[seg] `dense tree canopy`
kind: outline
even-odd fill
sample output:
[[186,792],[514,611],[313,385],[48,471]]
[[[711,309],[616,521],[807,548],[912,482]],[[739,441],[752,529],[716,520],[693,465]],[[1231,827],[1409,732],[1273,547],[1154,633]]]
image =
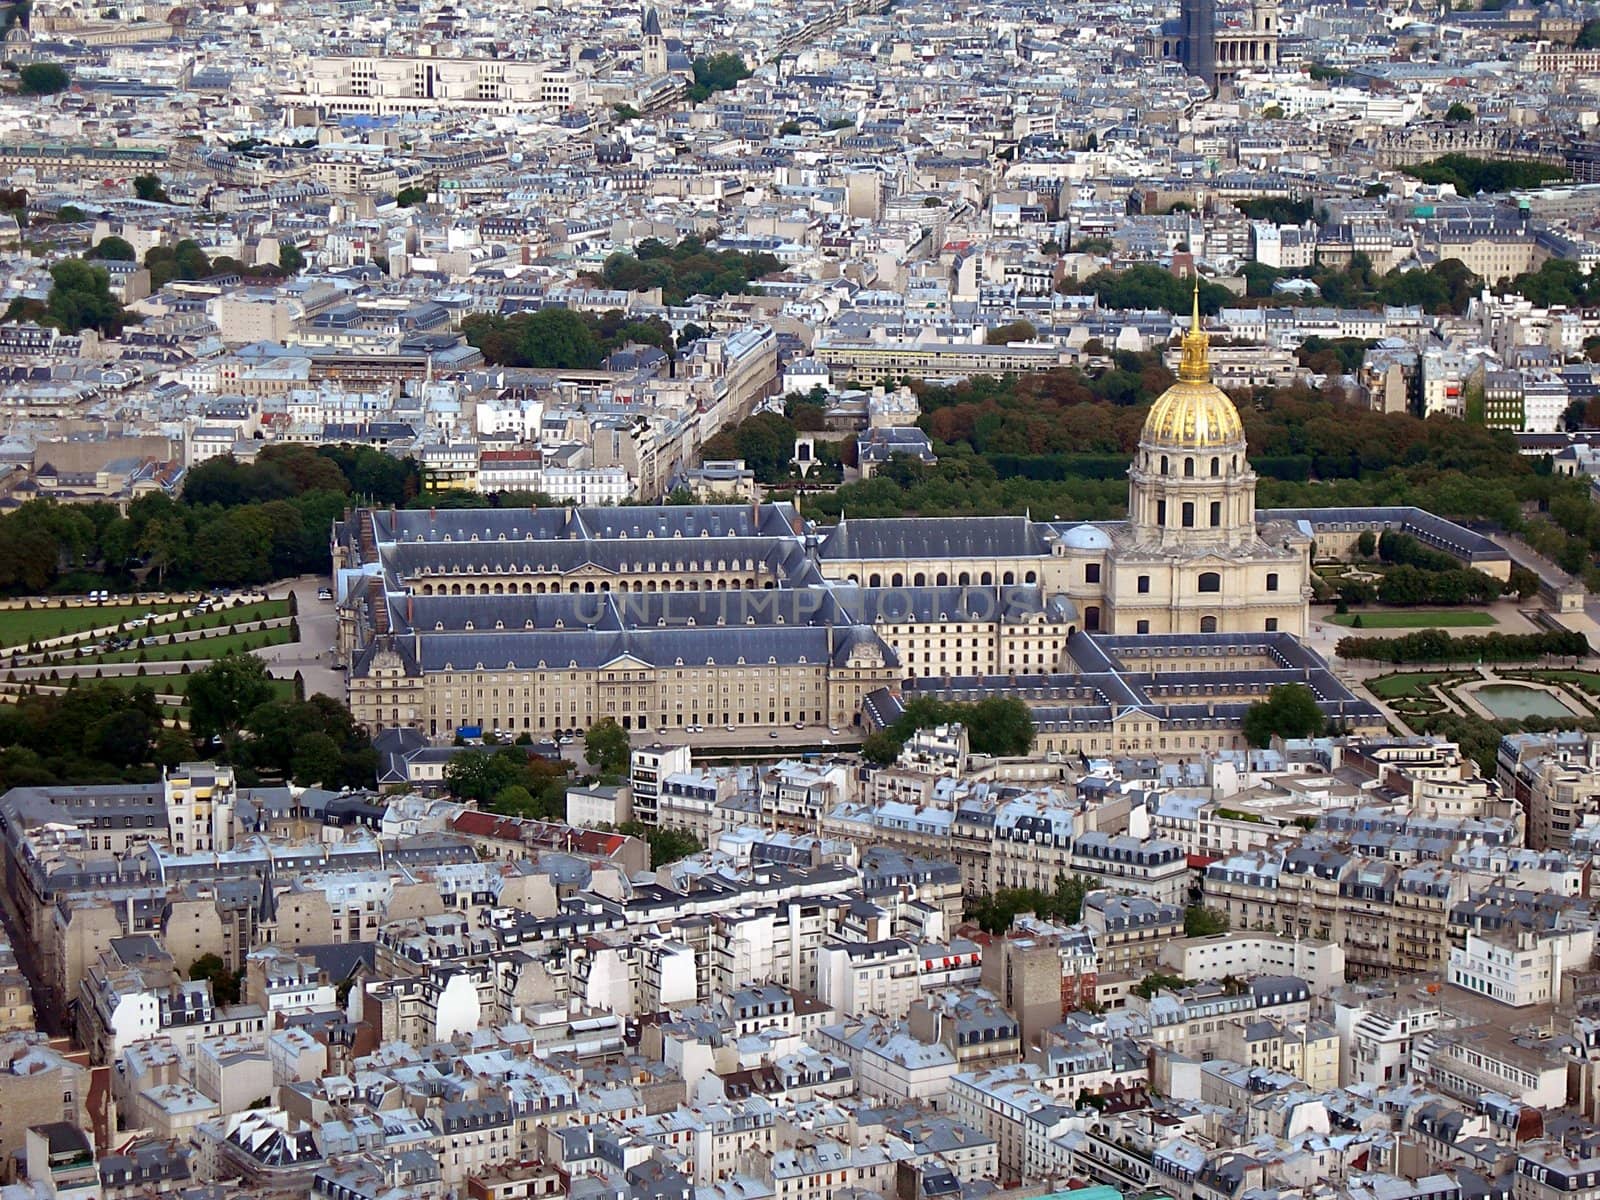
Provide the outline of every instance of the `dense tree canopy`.
[[602,776],[620,776],[627,772],[630,754],[630,741],[628,733],[614,718],[606,717],[598,721],[586,731],[584,742],[586,760]]
[[665,305],[682,305],[692,295],[702,294],[715,297],[749,292],[751,282],[781,270],[781,264],[772,254],[709,250],[701,238],[687,237],[670,246],[654,238],[642,240],[631,253],[616,252],[606,259],[598,278],[607,287],[640,292],[660,287]]
[[44,95],[58,93],[65,90],[70,86],[71,78],[67,70],[59,64],[50,62],[28,63],[20,69],[18,76],[21,92],[26,95]]
[[904,744],[917,730],[958,722],[966,727],[971,752],[999,756],[1016,756],[1026,754],[1033,744],[1034,730],[1031,712],[1023,701],[1011,698],[993,697],[972,704],[944,702],[925,696],[909,700],[900,718],[890,726],[869,736],[863,744],[862,755],[873,763],[893,762]]
[[87,252],[86,258],[113,261],[137,262],[137,253],[134,247],[123,238],[113,235],[102,239]]
[[[1099,271],[1081,281],[1065,280],[1059,290],[1094,295],[1102,307],[1114,309],[1159,309],[1176,314],[1190,312],[1193,304],[1193,279],[1182,279],[1165,268],[1152,264],[1138,264],[1124,269]],[[1202,312],[1213,316],[1225,305],[1234,303],[1233,293],[1220,285],[1200,280],[1200,297]]]
[[1285,684],[1274,687],[1265,701],[1258,701],[1249,706],[1243,722],[1243,732],[1252,746],[1263,747],[1269,746],[1274,736],[1290,739],[1318,736],[1324,731],[1326,721],[1311,690],[1302,684]]
[[109,504],[60,505],[48,500],[32,500],[0,518],[0,593],[37,593],[55,588],[84,589],[149,577],[156,584],[234,585],[258,583],[292,574],[327,572],[329,529],[353,498],[376,504],[402,504],[418,493],[419,475],[412,459],[398,460],[366,447],[283,445],[265,447],[253,464],[243,465],[224,455],[193,468],[178,499],[157,492],[134,499],[125,515]]
[[531,754],[521,746],[503,746],[496,748],[472,748],[463,750],[452,757],[445,770],[445,785],[452,795],[463,800],[476,801],[481,807],[510,816],[532,819],[557,821],[564,820],[568,764]]
[[1459,195],[1470,196],[1482,192],[1494,193],[1536,187],[1548,182],[1568,178],[1565,168],[1549,164],[1509,160],[1486,160],[1462,154],[1448,154],[1430,161],[1401,168],[1408,174],[1426,183],[1435,184],[1448,183],[1454,185]]
[[977,922],[984,931],[993,935],[1002,935],[1010,929],[1016,917],[1024,913],[1031,913],[1043,920],[1069,925],[1081,922],[1084,898],[1094,887],[1092,880],[1080,875],[1058,875],[1054,892],[1047,892],[1033,888],[1004,888],[968,904],[966,918]]
[[66,259],[49,268],[52,284],[43,314],[36,314],[42,322],[71,335],[90,328],[109,337],[118,335],[130,318],[110,291],[108,274],[105,269],[77,259]]
[[675,358],[678,346],[668,325],[657,316],[634,321],[617,309],[598,316],[561,308],[549,308],[508,316],[473,314],[462,322],[462,331],[468,342],[481,350],[488,361],[501,365],[553,369],[586,369],[598,366],[609,352],[631,344],[653,345]]
[[1337,642],[1336,653],[1341,658],[1403,664],[1483,663],[1526,662],[1548,657],[1576,659],[1590,654],[1589,644],[1582,633],[1567,631],[1551,631],[1529,634],[1500,634],[1454,636],[1440,629],[1428,629],[1393,637],[1346,637]]
[[750,77],[752,73],[742,58],[737,54],[727,52],[697,57],[692,63],[694,82],[688,90],[688,98],[695,103],[703,102],[716,92],[731,90],[742,80]]

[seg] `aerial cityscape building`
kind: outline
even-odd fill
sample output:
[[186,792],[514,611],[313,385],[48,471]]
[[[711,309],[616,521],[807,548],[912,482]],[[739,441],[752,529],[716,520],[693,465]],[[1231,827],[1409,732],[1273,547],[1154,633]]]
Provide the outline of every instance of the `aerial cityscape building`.
[[1284,0],[651,3],[291,0],[154,8],[136,0],[0,0],[0,1183],[3,1200],[1600,1200],[1600,255],[1600,8],[1592,1]]

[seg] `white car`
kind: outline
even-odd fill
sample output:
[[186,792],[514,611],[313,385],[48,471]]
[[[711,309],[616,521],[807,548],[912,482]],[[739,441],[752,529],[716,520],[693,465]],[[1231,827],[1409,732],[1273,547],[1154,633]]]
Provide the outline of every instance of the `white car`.
[[317,593],[317,599],[324,601],[332,601],[333,595],[331,589],[325,587],[319,589]]

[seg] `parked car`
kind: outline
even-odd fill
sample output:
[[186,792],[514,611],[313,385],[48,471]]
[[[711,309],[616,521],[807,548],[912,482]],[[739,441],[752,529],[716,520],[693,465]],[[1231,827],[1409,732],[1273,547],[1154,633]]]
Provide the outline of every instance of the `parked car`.
[[323,587],[318,590],[317,595],[318,600],[329,601],[333,600],[333,594],[331,588]]

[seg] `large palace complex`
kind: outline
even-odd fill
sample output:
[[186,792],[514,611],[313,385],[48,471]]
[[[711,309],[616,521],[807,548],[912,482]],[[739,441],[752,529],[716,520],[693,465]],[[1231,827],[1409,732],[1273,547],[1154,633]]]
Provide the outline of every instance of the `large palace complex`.
[[1179,379],[1151,408],[1130,472],[1128,520],[1117,522],[1038,521],[1026,516],[843,520],[829,528],[806,522],[791,504],[471,510],[356,510],[334,529],[334,566],[352,712],[373,729],[408,728],[439,738],[467,726],[537,737],[583,729],[607,714],[631,730],[871,726],[891,720],[910,696],[1017,695],[1033,707],[1040,749],[1084,754],[1237,747],[1244,708],[1283,681],[1307,683],[1329,714],[1353,730],[1383,726],[1376,709],[1352,696],[1300,638],[1307,629],[1311,548],[1339,554],[1366,529],[1398,528],[1503,578],[1506,554],[1478,535],[1415,509],[1258,511],[1242,425],[1232,401],[1210,381],[1207,339],[1196,318],[1184,342]]

